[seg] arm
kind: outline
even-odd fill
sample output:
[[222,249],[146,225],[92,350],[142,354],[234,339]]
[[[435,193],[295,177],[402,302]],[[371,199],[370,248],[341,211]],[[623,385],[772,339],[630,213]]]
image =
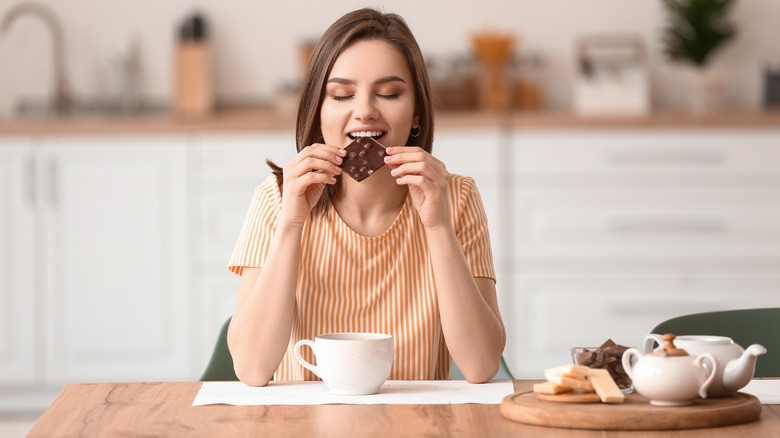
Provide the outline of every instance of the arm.
[[428,246],[431,254],[441,316],[442,327],[450,353],[466,379],[471,383],[480,383],[488,381],[496,374],[505,343],[505,332],[498,306],[494,280],[487,278],[473,278],[459,242],[452,225],[434,229],[427,229],[428,237]]
[[441,162],[420,148],[412,147],[388,148],[389,157],[385,160],[391,167],[398,184],[409,186],[410,196],[426,229],[428,246],[431,255],[443,330],[450,353],[466,379],[473,383],[487,381],[495,375],[505,343],[505,331],[498,306],[493,279],[472,277],[469,266],[449,215],[449,173]]
[[228,332],[228,345],[232,356],[237,377],[242,381],[253,386],[264,386],[272,377],[283,357],[290,339],[300,258],[300,246],[303,226],[311,210],[318,200],[326,184],[335,184],[335,175],[342,173],[340,165],[343,154],[336,146],[315,145],[305,148],[284,167],[283,186],[280,215],[262,268],[245,268],[242,274],[237,302]]
[[289,341],[295,300],[295,291],[299,259],[301,229],[280,224],[274,236],[263,268],[245,268],[242,273],[236,307],[228,332],[228,345],[233,358],[236,375],[242,381],[252,386],[264,386],[271,379],[283,356]]

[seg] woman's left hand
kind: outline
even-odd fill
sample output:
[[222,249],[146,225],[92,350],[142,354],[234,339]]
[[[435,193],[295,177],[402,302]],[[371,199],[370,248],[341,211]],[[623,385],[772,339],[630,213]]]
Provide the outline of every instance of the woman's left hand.
[[433,228],[445,225],[450,227],[449,206],[449,185],[448,178],[449,174],[444,163],[439,160],[421,148],[413,146],[401,146],[397,147],[387,147],[386,152],[385,163],[391,167],[391,175],[396,178],[396,183],[400,185],[407,185],[414,205],[423,223],[426,228]]

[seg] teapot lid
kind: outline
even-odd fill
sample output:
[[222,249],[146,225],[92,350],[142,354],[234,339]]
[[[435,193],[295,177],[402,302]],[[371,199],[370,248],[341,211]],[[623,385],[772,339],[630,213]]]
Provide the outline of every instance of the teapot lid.
[[652,354],[655,356],[659,356],[663,357],[670,356],[688,356],[687,351],[683,349],[677,348],[674,343],[674,339],[676,338],[676,334],[668,333],[661,336],[664,341],[663,345],[655,350]]

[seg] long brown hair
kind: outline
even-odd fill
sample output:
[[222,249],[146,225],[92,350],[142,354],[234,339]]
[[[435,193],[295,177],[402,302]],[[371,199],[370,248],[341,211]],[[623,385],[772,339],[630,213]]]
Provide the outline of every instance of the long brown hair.
[[[305,76],[297,115],[296,144],[298,152],[314,143],[323,141],[320,117],[320,109],[325,96],[326,81],[336,60],[345,49],[356,42],[362,40],[379,39],[385,41],[397,49],[406,59],[413,79],[415,95],[415,113],[419,118],[419,135],[408,137],[406,144],[420,147],[428,152],[432,152],[433,136],[433,113],[431,101],[430,84],[424,58],[417,42],[405,21],[397,14],[381,12],[371,8],[364,8],[347,13],[331,25],[323,35],[314,49]],[[327,185],[317,205],[314,210],[324,212],[331,200],[340,188],[340,180],[334,185]],[[280,189],[282,185],[282,169],[270,161],[268,162],[277,178]]]

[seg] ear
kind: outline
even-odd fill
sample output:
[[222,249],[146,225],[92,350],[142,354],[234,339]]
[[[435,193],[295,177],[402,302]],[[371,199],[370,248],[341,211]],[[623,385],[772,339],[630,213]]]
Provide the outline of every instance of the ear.
[[417,114],[414,115],[413,121],[412,128],[419,128],[420,126],[419,119],[419,115]]

